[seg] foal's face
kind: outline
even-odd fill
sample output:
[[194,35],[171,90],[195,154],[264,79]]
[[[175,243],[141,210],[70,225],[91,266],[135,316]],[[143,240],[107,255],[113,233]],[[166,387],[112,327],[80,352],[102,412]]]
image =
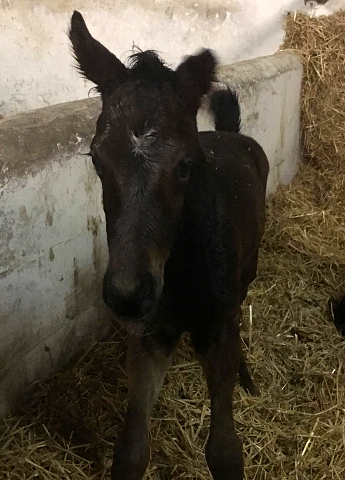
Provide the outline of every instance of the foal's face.
[[185,109],[170,84],[154,85],[141,82],[129,83],[121,87],[105,101],[103,111],[98,121],[96,134],[91,145],[91,155],[103,187],[103,202],[106,218],[109,253],[109,264],[105,275],[103,295],[105,301],[118,315],[133,318],[140,318],[149,313],[158,300],[163,287],[164,266],[173,245],[176,227],[182,211],[185,191],[189,182],[192,165],[198,146],[195,123],[185,114]]
[[140,320],[153,310],[158,301],[163,287],[164,267],[174,242],[176,228],[183,209],[184,197],[193,164],[199,148],[196,124],[196,115],[201,96],[209,90],[216,64],[213,55],[207,49],[198,55],[189,57],[174,71],[164,65],[155,53],[148,51],[135,55],[130,68],[126,68],[117,58],[91,36],[79,12],[74,12],[71,24],[70,37],[80,70],[85,77],[94,82],[102,95],[103,109],[97,123],[96,134],[91,145],[91,156],[103,187],[103,201],[106,218],[109,253],[109,263],[104,279],[103,298],[118,316]]

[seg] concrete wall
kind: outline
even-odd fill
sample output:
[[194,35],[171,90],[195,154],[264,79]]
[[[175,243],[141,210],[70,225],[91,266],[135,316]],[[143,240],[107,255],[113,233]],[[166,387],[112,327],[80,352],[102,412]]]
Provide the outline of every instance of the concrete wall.
[[[0,0],[0,35],[1,57],[0,94],[0,115],[9,115],[37,108],[87,97],[91,85],[80,78],[76,70],[72,68],[73,62],[66,33],[72,12],[75,8],[82,12],[92,34],[124,61],[134,44],[143,49],[154,49],[159,51],[167,62],[175,66],[184,55],[190,54],[204,46],[216,50],[222,64],[227,64],[274,53],[278,50],[284,35],[283,23],[286,12],[298,9],[309,10],[302,0],[145,0]],[[345,0],[329,0],[335,2],[345,4]]]
[[[94,337],[101,338],[107,334],[111,319],[101,300],[101,284],[107,258],[104,217],[102,210],[100,184],[89,158],[80,154],[87,152],[100,108],[100,100],[89,99],[54,106],[0,120],[0,382],[0,416],[7,412],[17,399],[27,393],[32,383],[51,374],[64,365]],[[288,182],[295,171],[299,153],[299,97],[302,68],[295,55],[283,53],[273,56],[220,68],[220,76],[238,89],[243,110],[242,119],[243,130],[261,142],[268,154],[271,162],[270,191],[281,181]],[[200,129],[207,129],[210,121],[204,110],[199,117]]]
[[18,397],[24,396],[28,388],[37,379],[44,378],[66,363],[83,348],[91,338],[104,338],[108,330],[107,312],[100,300],[101,292],[101,274],[105,266],[107,251],[104,239],[104,220],[100,197],[100,186],[89,160],[80,154],[87,151],[100,108],[99,99],[73,102],[10,117],[0,122],[0,333],[0,416],[6,412]]

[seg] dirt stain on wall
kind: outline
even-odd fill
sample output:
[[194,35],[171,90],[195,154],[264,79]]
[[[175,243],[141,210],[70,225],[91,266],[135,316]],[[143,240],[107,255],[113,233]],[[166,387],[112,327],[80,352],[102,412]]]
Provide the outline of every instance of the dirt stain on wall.
[[49,209],[46,213],[46,222],[45,222],[47,226],[52,226],[53,224],[53,211],[52,213]]
[[[70,293],[65,297],[65,315],[67,319],[73,319],[79,315],[85,310],[94,304],[96,300],[100,298],[101,294],[101,290],[102,280],[101,276],[95,274],[95,270],[91,267],[83,268],[78,264],[78,259],[74,257],[73,264],[73,286]],[[101,261],[101,244],[99,240],[99,243],[94,243],[93,252],[89,252],[93,257],[94,267],[100,269]],[[98,239],[98,235],[94,238]]]
[[27,224],[29,223],[29,215],[28,217],[27,211],[25,205],[22,205],[19,210],[19,216],[20,220]]
[[95,271],[97,275],[100,271],[102,263],[102,248],[100,232],[100,226],[102,222],[100,216],[92,216],[88,215],[87,220],[87,229],[92,233],[93,239],[93,252],[92,250],[93,263]]

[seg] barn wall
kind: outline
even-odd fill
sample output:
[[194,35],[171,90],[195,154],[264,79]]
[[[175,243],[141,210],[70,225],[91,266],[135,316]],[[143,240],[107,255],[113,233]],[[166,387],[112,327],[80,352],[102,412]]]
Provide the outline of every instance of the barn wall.
[[0,115],[9,115],[63,102],[86,98],[92,84],[84,82],[72,67],[73,61],[66,33],[72,12],[76,9],[82,12],[92,34],[124,61],[133,45],[146,49],[157,49],[170,65],[176,66],[183,56],[194,52],[202,47],[212,48],[216,51],[223,65],[275,53],[282,42],[284,34],[283,21],[286,12],[297,9],[308,9],[303,0],[266,0],[262,2],[255,0],[51,0],[0,0],[0,35],[1,57],[0,94]]
[[[93,338],[105,338],[112,319],[101,301],[102,277],[107,260],[104,217],[102,209],[100,185],[89,158],[80,154],[87,152],[100,108],[99,99],[88,99],[58,105],[16,115],[0,121],[0,383],[0,416],[9,411],[19,397],[25,396],[35,381],[46,377],[65,365]],[[295,55],[284,53],[220,68],[220,77],[232,83],[239,93],[243,111],[242,120],[243,130],[261,142],[269,154],[271,164],[270,191],[274,189],[278,181],[288,181],[296,170],[299,148],[299,97],[302,68]],[[210,121],[203,111],[199,119],[200,129],[206,129]],[[287,177],[277,175],[277,170],[287,172]]]
[[45,377],[66,363],[83,348],[91,338],[101,338],[105,336],[109,327],[107,313],[100,300],[101,290],[101,272],[104,268],[107,254],[104,238],[104,220],[100,197],[100,187],[89,161],[81,153],[88,151],[88,147],[100,107],[99,99],[73,102],[10,117],[0,122],[0,343],[0,415],[7,411],[17,397],[23,396],[34,381]]

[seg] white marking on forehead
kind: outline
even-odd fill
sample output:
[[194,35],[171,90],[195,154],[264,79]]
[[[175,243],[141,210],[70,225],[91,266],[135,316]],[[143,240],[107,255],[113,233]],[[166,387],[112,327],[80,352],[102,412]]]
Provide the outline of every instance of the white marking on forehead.
[[132,145],[132,152],[136,155],[141,155],[145,158],[149,157],[152,150],[151,146],[152,147],[155,142],[157,138],[157,130],[154,128],[152,128],[142,135],[137,136],[131,131],[130,137]]

